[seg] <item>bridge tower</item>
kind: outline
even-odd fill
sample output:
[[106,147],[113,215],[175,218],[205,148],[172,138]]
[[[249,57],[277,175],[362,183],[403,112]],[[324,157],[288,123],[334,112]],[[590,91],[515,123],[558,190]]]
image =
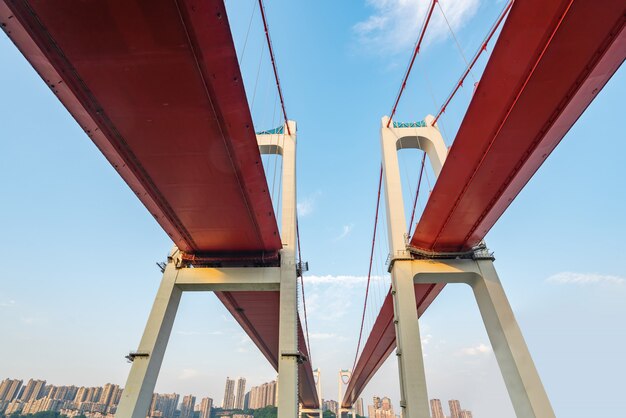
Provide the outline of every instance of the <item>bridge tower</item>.
[[344,396],[343,389],[350,379],[352,374],[351,370],[341,369],[338,374],[338,411],[337,418],[342,418],[342,414],[345,413],[352,418],[356,418],[356,406],[352,405],[348,408],[342,408],[342,400]]
[[[163,270],[163,277],[137,351],[129,355],[132,365],[115,418],[143,418],[147,416],[155,386],[179,305],[182,293],[192,291],[235,292],[252,292],[278,291],[280,295],[280,317],[278,333],[278,418],[295,418],[298,414],[298,364],[305,359],[298,346],[297,268],[296,249],[296,123],[288,120],[289,130],[286,124],[274,130],[256,135],[261,154],[282,155],[282,189],[281,236],[283,245],[279,265],[255,267],[244,261],[237,263],[230,256],[226,267],[204,267],[189,263],[177,246],[172,249]],[[219,260],[212,259],[212,264],[219,264]]]
[[447,155],[447,149],[437,126],[432,126],[433,116],[427,116],[424,122],[404,124],[394,123],[387,127],[389,117],[382,117],[381,139],[390,259],[389,270],[391,274],[397,351],[401,397],[400,404],[403,418],[430,418],[417,308],[420,301],[416,301],[414,287],[418,285],[437,286],[439,290],[447,284],[462,283],[469,285],[472,289],[516,414],[518,418],[555,418],[554,413],[519,327],[493,264],[494,259],[484,245],[468,253],[458,254],[429,254],[421,253],[407,244],[410,231],[406,231],[406,224],[397,152],[401,149],[415,148],[426,152],[436,177],[440,173]]
[[316,413],[319,418],[323,418],[323,406],[321,386],[321,370],[318,368],[313,371],[315,382],[315,384],[318,396],[319,409],[311,409],[305,408],[301,403],[299,410],[299,418],[302,418],[304,415],[308,417],[315,416]]

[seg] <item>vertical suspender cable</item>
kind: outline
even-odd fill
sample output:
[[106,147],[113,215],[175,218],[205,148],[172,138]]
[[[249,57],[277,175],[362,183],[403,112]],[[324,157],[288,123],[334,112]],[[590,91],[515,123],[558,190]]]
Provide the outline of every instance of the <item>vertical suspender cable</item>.
[[369,292],[371,277],[372,265],[373,261],[376,237],[378,219],[383,175],[383,167],[381,163],[379,177],[377,197],[375,216],[374,223],[374,228],[370,256],[365,298],[360,328],[358,342],[353,366],[352,371],[354,371],[358,357],[361,343],[362,339],[363,328]]
[[308,349],[309,361],[311,364],[311,347],[309,337],[308,324],[308,320],[306,304],[304,284],[304,281],[302,273],[302,261],[300,240],[299,227],[299,223],[296,215],[296,230],[297,240],[298,254],[299,274],[301,282],[302,295],[304,316],[305,328],[306,337]]
[[511,8],[515,0],[510,0],[507,4],[492,27],[487,36],[481,45],[481,46],[457,83],[455,87],[442,106],[430,126],[434,126],[440,117],[445,111],[450,102],[456,93],[464,83],[465,79],[470,72],[480,56],[485,50],[486,52],[487,45],[494,35],[497,29],[500,25]]
[[277,87],[279,95],[284,118],[286,122],[287,126],[287,131],[289,135],[291,135],[290,128],[288,122],[289,120],[287,116],[284,101],[281,87],[278,74],[276,61],[275,58],[269,33],[263,2],[263,0],[259,0],[259,6],[264,27],[264,30],[269,52],[274,74]]
[[[383,167],[381,163],[380,169],[376,208],[374,226],[374,232],[372,242],[372,248],[370,253],[370,257],[368,273],[364,306],[362,316],[357,347],[353,368],[353,371],[356,364],[361,344],[364,322],[371,279],[371,275],[375,244],[381,193],[383,174]],[[407,83],[411,71],[424,38],[426,29],[431,19],[435,5],[438,0],[431,0],[431,4],[427,13],[423,24],[413,53],[404,77],[386,127],[389,127],[397,109],[399,102]]]
[[411,71],[417,56],[420,50],[422,42],[423,41],[426,29],[431,19],[434,9],[435,5],[438,0],[431,0],[431,4],[427,13],[423,24],[414,50],[410,61],[406,71],[401,85],[395,102],[394,104],[386,127],[389,128],[389,127],[394,116],[401,97],[405,88]]
[[[464,187],[458,195],[452,209],[441,228],[440,228],[434,241],[434,245],[437,243],[443,231],[448,224],[454,212],[473,181],[475,177],[488,155],[497,137],[503,128],[517,102],[524,91],[528,83],[551,43],[553,39],[575,0],[569,0],[569,2],[563,11],[551,34],[538,57],[537,57],[524,82],[519,88],[515,98],[508,107],[506,114],[501,121],[499,126],[482,155],[480,160],[466,183]],[[478,224],[478,220],[474,225],[471,232],[465,237],[466,241],[475,228]]]

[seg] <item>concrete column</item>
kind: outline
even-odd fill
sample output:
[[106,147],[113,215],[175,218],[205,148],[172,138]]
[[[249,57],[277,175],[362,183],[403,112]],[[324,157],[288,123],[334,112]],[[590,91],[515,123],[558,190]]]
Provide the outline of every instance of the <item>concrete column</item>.
[[491,260],[480,260],[476,262],[480,270],[480,276],[473,281],[472,286],[479,309],[515,411],[518,418],[554,418],[555,415],[540,378],[500,281]]
[[400,379],[401,399],[400,404],[403,418],[430,418],[429,406],[421,343],[416,300],[415,299],[413,275],[411,261],[397,260],[391,272],[392,282],[392,291],[394,306],[394,318],[397,348],[396,353],[398,360]]
[[399,257],[407,257],[405,237],[406,231],[406,221],[403,202],[402,189],[399,167],[397,152],[397,136],[392,128],[386,128],[387,118],[382,119],[381,133],[382,161],[384,173],[384,183],[389,245],[392,259]]
[[318,396],[319,408],[318,415],[319,413],[319,418],[323,418],[323,404],[322,400],[321,381],[321,370],[317,368],[314,372],[315,377],[317,378],[316,383],[316,387]]
[[116,418],[145,418],[148,412],[157,379],[175,318],[182,292],[175,284],[177,272],[173,262],[168,262],[139,346],[137,352],[141,354],[146,353],[147,357],[141,356],[135,357],[116,413]]
[[279,334],[279,345],[278,418],[295,418],[298,414],[298,359],[297,355],[299,352],[297,334],[298,317],[297,302],[296,251],[296,123],[289,121],[292,135],[287,135],[286,127],[282,147],[283,154],[282,205],[282,222],[281,235],[283,246],[281,253],[280,315]]

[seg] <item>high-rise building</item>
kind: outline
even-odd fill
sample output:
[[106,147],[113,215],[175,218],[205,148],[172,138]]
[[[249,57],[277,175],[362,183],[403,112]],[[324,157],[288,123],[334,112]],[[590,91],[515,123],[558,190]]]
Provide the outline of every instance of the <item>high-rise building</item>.
[[193,418],[194,414],[195,396],[189,395],[186,396],[185,395],[181,404],[180,413],[179,417],[182,418]]
[[78,388],[75,386],[46,386],[50,389],[47,392],[47,398],[64,401],[70,401],[74,400],[77,394]]
[[116,407],[119,403],[120,402],[123,391],[123,389],[118,386],[113,395],[113,399],[112,404]]
[[460,414],[460,418],[473,418],[472,413],[471,411],[467,410],[462,410]]
[[355,404],[355,412],[357,415],[364,416],[364,407],[363,398],[358,398],[357,402]]
[[243,409],[244,407],[245,388],[246,384],[246,379],[241,377],[239,377],[237,381],[237,385],[236,386],[237,388],[235,401],[234,408],[237,409]]
[[383,397],[381,403],[381,409],[384,411],[393,411],[393,407],[392,407],[390,398],[386,397]]
[[244,409],[246,410],[250,409],[250,398],[251,392],[249,391],[245,394],[244,399]]
[[431,410],[432,418],[446,418],[445,414],[444,414],[442,406],[441,401],[440,399],[431,399],[430,402],[430,406]]
[[27,402],[32,400],[36,400],[42,397],[46,381],[42,380],[37,380],[29,379],[28,383],[22,390],[19,396],[19,399],[24,402]]
[[179,399],[179,395],[175,393],[170,394],[154,394],[152,402],[150,409],[150,417],[169,418],[174,418],[177,408]]
[[213,404],[213,399],[208,397],[201,399],[200,408],[200,413],[199,418],[210,418],[211,411]]
[[16,398],[22,385],[23,381],[15,379],[14,380],[10,379],[4,379],[0,385],[0,401],[5,401],[10,402]]
[[339,404],[337,401],[333,400],[325,400],[323,403],[323,410],[326,411],[330,411],[334,413],[336,415],[338,412]]
[[390,398],[386,397],[381,398],[374,395],[373,400],[373,405],[368,406],[368,414],[369,418],[395,418],[395,416],[391,402]]
[[76,395],[73,402],[80,403],[86,400],[87,388],[82,386],[79,388],[78,389]]
[[251,409],[257,409],[262,408],[268,406],[277,406],[276,397],[276,391],[277,385],[276,381],[270,381],[272,382],[267,382],[259,386],[252,387],[249,393],[248,408]]
[[119,388],[119,387],[120,386],[109,383],[104,386],[104,387],[97,402],[106,406],[107,407],[111,404],[114,399],[114,396]]
[[235,382],[234,380],[227,377],[226,380],[224,396],[222,404],[222,409],[234,409],[235,399],[234,388]]
[[461,410],[460,401],[458,400],[449,400],[450,416],[450,418],[461,418]]
[[381,401],[380,397],[376,396],[374,396],[373,399],[373,407],[376,409],[380,409],[381,407]]

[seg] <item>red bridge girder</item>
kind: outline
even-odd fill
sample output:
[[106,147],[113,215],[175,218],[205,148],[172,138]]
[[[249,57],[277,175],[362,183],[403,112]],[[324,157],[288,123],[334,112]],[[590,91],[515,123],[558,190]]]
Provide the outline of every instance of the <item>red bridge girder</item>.
[[[0,0],[0,25],[87,134],[180,249],[192,255],[214,258],[276,259],[282,246],[263,168],[226,11],[222,0],[84,1],[77,0],[57,1]],[[278,292],[218,292],[218,296],[274,367],[278,365],[278,323],[279,301]],[[301,401],[308,407],[317,408],[318,402],[311,365],[307,361],[300,366]],[[301,349],[308,358],[301,325],[299,329]]]
[[281,247],[280,239],[224,4],[222,0],[132,1],[43,1],[1,0],[0,17],[4,30],[92,140],[180,249],[192,253],[246,253],[261,255],[275,254]]
[[422,250],[438,252],[467,251],[479,243],[623,62],[626,56],[625,7],[624,0],[608,0],[601,3],[591,0],[523,0],[514,3],[449,153],[445,164],[411,240],[411,245]]
[[[456,252],[469,250],[480,242],[494,224],[626,58],[626,4],[621,0],[608,0],[600,4],[592,0],[518,0],[513,5],[439,177],[411,241],[412,247],[429,252]],[[396,346],[391,295],[388,295],[355,367],[342,404],[346,407],[353,404],[369,381]],[[415,285],[418,314],[422,314],[444,286]]]

